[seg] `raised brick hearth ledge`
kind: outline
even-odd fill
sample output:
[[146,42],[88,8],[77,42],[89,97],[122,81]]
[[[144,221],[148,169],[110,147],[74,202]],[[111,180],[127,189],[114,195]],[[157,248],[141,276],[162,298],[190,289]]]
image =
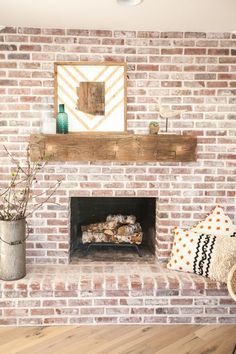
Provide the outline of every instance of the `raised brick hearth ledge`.
[[55,266],[45,265],[29,265],[26,278],[11,282],[0,282],[1,290],[0,309],[0,325],[33,325],[113,323],[117,324],[140,323],[161,323],[165,324],[174,323],[236,323],[236,304],[229,296],[225,285],[210,280],[196,275],[177,272],[167,270],[165,264],[153,263],[146,264],[134,263],[107,263],[96,262],[92,263],[81,263],[77,265],[59,265]]

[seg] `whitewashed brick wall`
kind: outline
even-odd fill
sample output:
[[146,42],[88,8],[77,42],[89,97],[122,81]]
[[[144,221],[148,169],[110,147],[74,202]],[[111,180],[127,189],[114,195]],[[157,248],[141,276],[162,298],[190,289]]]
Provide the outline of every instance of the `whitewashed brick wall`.
[[132,163],[50,163],[41,178],[41,188],[48,186],[59,177],[65,178],[61,188],[52,199],[61,205],[47,204],[30,219],[31,235],[27,244],[28,263],[64,264],[68,262],[69,232],[69,196],[153,196],[159,198],[157,220],[159,225],[157,239],[159,259],[164,259],[169,256],[172,238],[170,229],[176,225],[183,226],[194,223],[204,216],[216,204],[221,204],[234,220],[236,213],[235,181],[236,175],[236,36],[230,33],[152,32],[30,28],[17,28],[9,27],[0,31],[0,185],[3,186],[9,178],[10,164],[2,148],[3,143],[16,155],[22,156],[30,134],[39,132],[40,120],[44,107],[43,98],[48,97],[48,109],[53,111],[54,89],[54,61],[113,61],[128,62],[128,131],[136,133],[148,134],[148,125],[151,120],[159,120],[163,132],[166,122],[159,118],[156,105],[157,98],[161,97],[161,102],[173,109],[182,109],[188,111],[169,122],[169,132],[195,134],[198,138],[198,161],[193,163],[150,163],[146,164]]

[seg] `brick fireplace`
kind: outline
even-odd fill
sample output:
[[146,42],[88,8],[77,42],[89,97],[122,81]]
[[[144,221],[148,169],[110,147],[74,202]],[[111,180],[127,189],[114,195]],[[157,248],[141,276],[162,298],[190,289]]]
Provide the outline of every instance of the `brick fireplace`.
[[[154,259],[156,251],[157,238],[156,227],[156,206],[157,202],[156,198],[144,198],[122,197],[89,197],[73,198],[72,196],[70,204],[70,261],[74,263],[87,258],[90,260],[119,261],[125,260],[137,262],[139,260],[138,253],[140,254],[141,261]],[[139,223],[140,223],[143,235],[141,244],[136,247],[138,247],[138,252],[134,248],[127,244],[126,247],[122,247],[116,244],[112,245],[108,248],[101,245],[97,248],[95,242],[88,253],[88,245],[82,243],[82,226],[93,223],[104,222],[108,215],[133,215]],[[120,247],[119,252],[117,247]]]
[[[5,144],[9,150],[21,157],[31,134],[40,132],[40,120],[45,110],[52,112],[54,107],[54,61],[111,61],[128,62],[128,89],[127,122],[129,132],[147,134],[149,121],[157,119],[160,123],[162,133],[165,129],[165,121],[158,117],[156,98],[161,96],[163,105],[187,111],[180,116],[169,120],[169,129],[171,133],[185,134],[190,133],[198,137],[198,157],[196,162],[185,163],[163,162],[159,163],[77,162],[50,162],[41,178],[39,192],[59,178],[64,177],[62,185],[53,198],[29,220],[30,236],[27,242],[27,260],[28,266],[26,278],[15,282],[0,282],[1,290],[0,304],[1,325],[22,325],[103,323],[236,323],[236,305],[229,297],[225,286],[198,276],[165,270],[165,261],[169,258],[172,242],[171,227],[192,225],[205,216],[214,205],[220,204],[235,222],[236,211],[235,188],[236,175],[235,152],[236,135],[235,34],[229,33],[120,31],[7,27],[0,32],[0,184],[9,179],[10,161],[6,159],[1,145]],[[156,219],[155,258],[142,262],[106,262],[81,260],[76,264],[70,264],[70,206],[72,198],[154,198],[156,202]],[[45,108],[45,96],[48,102]]]

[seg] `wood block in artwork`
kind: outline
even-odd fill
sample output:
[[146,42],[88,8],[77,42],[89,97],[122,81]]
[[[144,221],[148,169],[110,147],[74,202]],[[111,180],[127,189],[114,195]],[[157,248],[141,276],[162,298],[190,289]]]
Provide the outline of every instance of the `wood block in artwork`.
[[105,113],[105,83],[103,82],[80,82],[79,87],[77,87],[77,94],[78,98],[77,103],[77,109],[83,112],[88,113],[92,115],[104,115]]

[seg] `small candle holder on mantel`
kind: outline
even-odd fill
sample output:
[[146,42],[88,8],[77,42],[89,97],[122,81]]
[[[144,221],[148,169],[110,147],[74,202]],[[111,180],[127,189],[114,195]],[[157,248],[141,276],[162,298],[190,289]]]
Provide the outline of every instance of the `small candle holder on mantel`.
[[48,99],[49,98],[45,97],[43,99],[43,109],[41,117],[40,128],[40,132],[44,134],[56,134],[56,120],[54,116],[53,117],[53,112],[48,108],[50,108],[49,104]]
[[52,115],[48,114],[49,115],[44,115],[41,120],[41,129],[40,127],[41,133],[46,134],[56,134],[56,120]]

